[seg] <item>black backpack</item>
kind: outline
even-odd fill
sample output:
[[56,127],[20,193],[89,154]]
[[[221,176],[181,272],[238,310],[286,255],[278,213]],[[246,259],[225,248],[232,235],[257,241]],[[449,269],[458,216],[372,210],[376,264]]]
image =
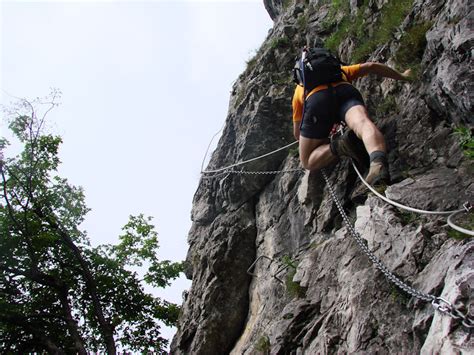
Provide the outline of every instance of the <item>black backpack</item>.
[[344,80],[342,75],[343,71],[341,68],[342,62],[327,50],[323,48],[304,49],[302,56],[296,63],[293,71],[295,82],[299,85],[303,85],[307,93],[319,85],[342,81]]

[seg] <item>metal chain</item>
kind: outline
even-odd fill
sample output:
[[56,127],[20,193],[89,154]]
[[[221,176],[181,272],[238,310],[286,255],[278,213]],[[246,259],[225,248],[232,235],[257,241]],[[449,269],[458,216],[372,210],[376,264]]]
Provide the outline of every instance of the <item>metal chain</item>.
[[252,171],[238,170],[230,169],[213,175],[207,176],[202,176],[203,179],[209,179],[228,174],[250,175],[269,175],[283,173],[289,173],[304,172],[304,169],[298,169],[279,170],[267,171]]
[[[457,320],[461,320],[462,325],[467,328],[474,329],[474,317],[467,311],[465,309],[464,305],[461,304],[457,306],[451,305],[453,304],[441,297],[437,297],[436,299],[432,301],[432,306],[441,313],[446,314]],[[462,312],[464,310],[466,314]]]
[[388,269],[373,253],[367,246],[364,241],[360,236],[355,230],[351,223],[331,185],[324,169],[322,169],[322,174],[325,180],[329,190],[331,197],[335,203],[338,210],[347,226],[349,230],[351,235],[353,236],[357,243],[379,270],[383,272],[385,276],[403,290],[411,295],[416,297],[425,301],[432,301],[437,297],[423,293],[416,290],[404,283],[393,274]]
[[462,324],[468,328],[474,328],[473,318],[469,315],[469,311],[465,316],[458,308],[453,307],[451,303],[443,299],[443,298],[421,292],[408,285],[401,280],[390,271],[375,255],[367,246],[365,242],[355,230],[347,215],[332,186],[324,169],[321,170],[321,171],[329,190],[330,195],[349,230],[351,235],[359,246],[365,253],[373,263],[386,277],[389,280],[401,289],[412,296],[427,302],[431,302],[434,308],[441,312],[450,316],[455,319],[462,319]]
[[[271,155],[288,148],[296,144],[298,144],[298,141],[295,141],[291,143],[267,153],[247,160],[238,162],[228,166],[217,169],[211,170],[201,171],[201,174],[209,174],[222,172],[233,168],[234,167],[246,164],[266,157]],[[206,154],[207,156],[207,151]]]
[[230,169],[229,171],[225,171],[220,173],[218,173],[211,175],[202,175],[201,178],[205,180],[208,179],[210,179],[218,177],[224,175],[228,175],[232,173],[232,172]]

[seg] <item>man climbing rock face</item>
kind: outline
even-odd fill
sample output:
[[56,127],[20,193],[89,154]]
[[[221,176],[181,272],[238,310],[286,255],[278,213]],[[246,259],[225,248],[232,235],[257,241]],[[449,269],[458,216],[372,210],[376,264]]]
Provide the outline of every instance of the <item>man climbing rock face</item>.
[[[383,64],[374,62],[351,65],[344,65],[336,58],[323,48],[305,48],[300,59],[296,63],[294,71],[295,80],[297,84],[292,101],[293,111],[293,129],[295,138],[299,141],[300,160],[304,168],[310,170],[318,170],[336,161],[338,157],[345,156],[354,159],[360,168],[369,165],[369,170],[365,181],[372,185],[388,184],[390,179],[388,170],[385,141],[383,135],[369,117],[361,93],[350,83],[356,79],[371,74],[398,80],[410,80],[411,70],[401,73]],[[334,125],[343,122],[350,128],[342,135],[330,141],[328,137]]]

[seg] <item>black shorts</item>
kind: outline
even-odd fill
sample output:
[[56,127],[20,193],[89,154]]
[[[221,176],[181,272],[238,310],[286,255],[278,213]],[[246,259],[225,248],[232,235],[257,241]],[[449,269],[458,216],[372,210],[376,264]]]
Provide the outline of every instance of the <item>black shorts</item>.
[[304,114],[300,129],[300,135],[306,138],[321,139],[327,138],[334,124],[345,120],[345,113],[352,107],[358,105],[364,105],[363,99],[359,91],[350,84],[341,84],[332,88],[322,90],[313,94],[306,100]]

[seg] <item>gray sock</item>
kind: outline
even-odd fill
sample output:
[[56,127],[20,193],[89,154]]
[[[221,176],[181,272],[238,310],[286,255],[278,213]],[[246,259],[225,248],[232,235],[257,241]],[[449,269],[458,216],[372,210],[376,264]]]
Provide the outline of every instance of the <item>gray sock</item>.
[[370,163],[375,162],[380,162],[384,164],[388,164],[387,163],[386,153],[382,151],[375,151],[371,153],[369,157],[370,159]]

